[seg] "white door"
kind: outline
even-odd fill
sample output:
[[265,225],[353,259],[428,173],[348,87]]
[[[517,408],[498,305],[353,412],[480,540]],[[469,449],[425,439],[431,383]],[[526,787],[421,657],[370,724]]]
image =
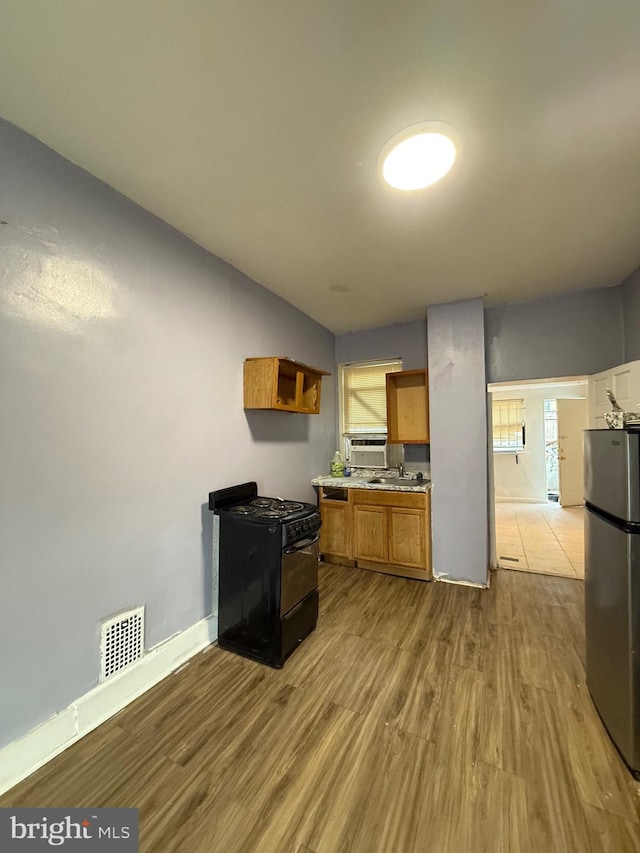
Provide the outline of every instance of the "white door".
[[588,427],[588,405],[586,399],[557,399],[558,452],[559,464],[559,502],[562,507],[582,505],[583,501],[583,431]]

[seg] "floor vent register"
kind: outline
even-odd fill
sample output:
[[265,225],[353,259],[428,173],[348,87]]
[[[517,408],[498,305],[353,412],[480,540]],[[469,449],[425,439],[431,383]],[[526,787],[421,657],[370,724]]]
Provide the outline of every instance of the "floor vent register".
[[144,606],[117,615],[103,622],[101,626],[101,641],[100,645],[101,659],[101,669],[100,680],[103,681],[141,658],[144,653]]

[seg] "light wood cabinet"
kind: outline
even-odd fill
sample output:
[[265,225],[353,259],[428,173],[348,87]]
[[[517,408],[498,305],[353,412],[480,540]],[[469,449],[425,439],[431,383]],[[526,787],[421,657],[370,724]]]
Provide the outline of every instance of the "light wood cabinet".
[[356,558],[382,563],[388,563],[388,553],[387,508],[377,506],[362,506],[355,504],[353,513],[354,527],[354,554]]
[[430,492],[408,492],[338,487],[320,487],[319,504],[322,523],[320,534],[320,556],[328,562],[359,567],[396,575],[424,580],[431,580],[431,549]]
[[426,569],[426,561],[427,557],[425,528],[426,528],[425,510],[393,507],[388,509],[388,539],[389,553],[388,560],[390,564],[412,567],[418,569]]
[[[355,490],[353,495],[355,536],[354,555],[358,566],[411,577],[430,578],[430,493],[416,493],[381,490]],[[383,563],[385,568],[370,564]]]
[[423,369],[388,373],[386,377],[387,417],[387,442],[393,444],[426,444],[430,443],[429,421],[428,371]]
[[353,564],[352,531],[352,508],[348,489],[334,489],[322,487],[320,491],[320,500],[319,505],[322,524],[320,531],[320,556],[330,562],[347,563]]
[[303,364],[284,357],[247,358],[244,363],[244,409],[267,409],[285,411],[295,413],[318,414],[320,410],[321,386],[322,375],[331,375],[326,371]]

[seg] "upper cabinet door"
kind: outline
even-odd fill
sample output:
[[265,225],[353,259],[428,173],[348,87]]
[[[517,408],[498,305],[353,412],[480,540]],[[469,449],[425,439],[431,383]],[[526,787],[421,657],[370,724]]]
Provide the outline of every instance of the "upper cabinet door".
[[588,396],[589,410],[589,429],[606,429],[607,425],[603,416],[604,412],[611,410],[611,405],[606,394],[607,388],[611,390],[623,411],[638,412],[638,404],[640,404],[640,361],[634,361],[608,370],[600,373],[589,376]]
[[406,444],[430,444],[429,422],[428,370],[424,369],[387,373],[386,378],[387,410],[387,443]]
[[319,414],[322,375],[331,375],[326,371],[308,366],[284,357],[247,358],[244,363],[244,409],[267,409],[309,414]]

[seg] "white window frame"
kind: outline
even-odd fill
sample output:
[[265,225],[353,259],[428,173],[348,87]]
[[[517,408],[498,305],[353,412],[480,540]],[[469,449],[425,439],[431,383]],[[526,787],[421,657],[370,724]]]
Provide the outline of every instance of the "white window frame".
[[[349,362],[338,365],[339,391],[339,397],[338,401],[340,433],[344,444],[346,435],[379,435],[386,436],[387,432],[386,417],[386,405],[384,423],[374,427],[364,427],[347,431],[345,421],[345,396],[346,392],[345,383],[348,372],[355,368],[380,367],[389,366],[390,370],[385,372],[394,372],[402,370],[402,358],[386,358],[388,359],[373,360],[358,362]],[[381,387],[386,402],[386,384]]]

